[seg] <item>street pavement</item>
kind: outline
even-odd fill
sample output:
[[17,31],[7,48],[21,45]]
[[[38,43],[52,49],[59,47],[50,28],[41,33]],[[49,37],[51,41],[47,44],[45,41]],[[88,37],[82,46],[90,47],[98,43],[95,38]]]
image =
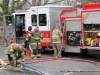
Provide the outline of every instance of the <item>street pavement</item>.
[[[54,60],[50,61],[42,62],[37,63],[25,64],[33,68],[46,74],[48,73],[50,75],[54,74],[59,75],[57,74],[72,75],[100,75],[100,65],[98,65],[91,63],[78,61],[68,60]],[[99,62],[100,60],[98,52],[91,51],[89,54],[91,55],[86,55],[88,56],[84,55],[71,53],[63,53],[63,57],[66,58],[68,57],[77,58],[87,59],[97,61]],[[7,75],[5,74],[9,75],[13,75],[11,74],[16,75],[40,75],[40,74],[28,72],[23,70],[23,71],[19,68],[21,67],[17,68],[13,67],[15,68],[7,68],[3,70],[0,70],[0,75]],[[42,54],[44,58],[53,56],[53,51],[46,51],[48,52],[43,52]],[[6,47],[0,47],[0,58],[4,58],[6,55],[4,53]],[[27,60],[25,61],[30,62],[32,62],[32,60]],[[24,57],[27,58],[31,58],[29,57]],[[37,61],[35,60],[33,60],[33,61]],[[92,53],[94,54],[91,54]]]

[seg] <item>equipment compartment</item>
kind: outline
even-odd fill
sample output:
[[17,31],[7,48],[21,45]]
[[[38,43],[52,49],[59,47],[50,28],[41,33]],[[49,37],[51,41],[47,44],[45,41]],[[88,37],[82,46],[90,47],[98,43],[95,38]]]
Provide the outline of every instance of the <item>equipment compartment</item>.
[[99,34],[100,30],[100,24],[84,24],[84,42],[85,46],[98,47],[100,42],[100,32]]
[[68,39],[67,44],[70,46],[80,46],[81,36],[81,31],[67,31],[67,41]]
[[84,24],[84,31],[100,31],[100,24]]

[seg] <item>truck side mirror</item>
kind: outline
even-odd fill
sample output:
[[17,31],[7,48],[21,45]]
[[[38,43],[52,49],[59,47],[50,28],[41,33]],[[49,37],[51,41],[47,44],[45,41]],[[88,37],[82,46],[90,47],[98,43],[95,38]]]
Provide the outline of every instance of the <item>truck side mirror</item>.
[[28,31],[31,31],[32,29],[32,27],[30,25],[28,28]]

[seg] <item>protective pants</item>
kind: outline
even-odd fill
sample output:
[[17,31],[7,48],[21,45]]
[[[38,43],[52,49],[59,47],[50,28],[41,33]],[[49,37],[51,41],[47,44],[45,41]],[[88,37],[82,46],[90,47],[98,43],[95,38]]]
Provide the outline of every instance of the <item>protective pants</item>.
[[33,44],[35,45],[31,45],[32,50],[31,54],[31,58],[41,58],[42,57],[41,52],[41,48],[42,48],[40,44]]
[[[15,54],[16,60],[15,59],[16,65],[16,66],[22,62],[23,62],[23,58],[21,61],[22,56],[21,53],[17,53],[19,54]],[[8,54],[8,58],[9,62],[10,65],[14,66],[14,62],[13,57],[10,56],[10,54]]]
[[[60,49],[60,44],[56,43],[53,43],[53,47],[54,53],[54,57],[57,56]],[[60,52],[59,57],[62,57],[62,53],[61,54]]]
[[18,55],[16,55],[16,65],[21,63],[22,61],[23,63],[23,59],[21,59],[22,57],[21,53],[18,53]]
[[13,66],[14,64],[13,58],[9,55],[11,54],[8,54],[8,56],[9,64]]

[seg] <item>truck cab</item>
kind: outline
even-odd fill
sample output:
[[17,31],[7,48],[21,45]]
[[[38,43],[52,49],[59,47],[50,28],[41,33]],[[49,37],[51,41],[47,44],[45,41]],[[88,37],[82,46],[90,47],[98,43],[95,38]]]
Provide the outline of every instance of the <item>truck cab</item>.
[[24,35],[26,34],[25,31],[25,13],[27,12],[20,12],[22,13],[17,12],[15,13],[14,13],[11,15],[4,15],[3,17],[4,31],[4,35],[7,45],[8,45],[12,42],[10,41],[16,42],[20,44],[24,42],[22,41],[24,41],[26,36]]

